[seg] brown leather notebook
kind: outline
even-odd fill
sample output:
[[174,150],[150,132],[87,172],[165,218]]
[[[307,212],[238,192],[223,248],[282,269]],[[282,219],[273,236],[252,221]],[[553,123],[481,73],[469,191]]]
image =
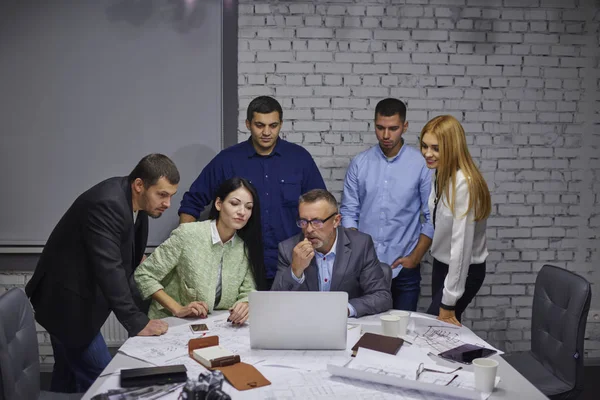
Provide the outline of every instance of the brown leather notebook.
[[[221,362],[220,366],[209,369],[220,370],[231,385],[241,391],[269,385],[272,384],[256,368],[249,364],[244,363],[240,361],[240,357],[237,355],[234,357],[229,357],[225,362]],[[188,342],[188,352],[190,357],[201,364],[193,355],[194,350],[212,346],[219,346],[219,336],[208,336],[208,337],[192,339]]]
[[366,348],[372,350],[394,355],[398,352],[404,342],[403,339],[371,333],[365,333],[359,340],[352,348],[352,356],[355,356],[357,352],[359,347]]

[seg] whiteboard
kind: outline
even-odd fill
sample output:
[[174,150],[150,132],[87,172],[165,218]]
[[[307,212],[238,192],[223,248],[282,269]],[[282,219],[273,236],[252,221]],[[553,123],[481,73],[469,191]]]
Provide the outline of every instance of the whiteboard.
[[159,245],[178,223],[177,209],[183,194],[204,167],[222,148],[222,2],[218,0],[191,1],[187,0],[77,0],[21,0],[0,2],[0,125],[2,132],[0,151],[0,169],[4,171],[0,210],[0,246],[43,246],[57,222],[79,194],[106,178],[127,175],[144,155],[157,151],[171,157],[178,167],[182,178],[171,207],[160,219],[150,221],[148,246]]

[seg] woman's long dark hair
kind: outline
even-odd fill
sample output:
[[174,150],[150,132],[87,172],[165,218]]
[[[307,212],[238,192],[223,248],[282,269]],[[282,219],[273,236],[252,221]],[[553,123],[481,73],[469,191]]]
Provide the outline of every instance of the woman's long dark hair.
[[252,213],[246,225],[237,231],[237,235],[243,240],[245,253],[249,260],[252,273],[258,290],[266,290],[264,259],[264,252],[262,236],[260,208],[259,198],[256,190],[252,184],[246,179],[238,177],[234,177],[222,183],[215,194],[209,216],[210,220],[219,218],[219,212],[216,208],[216,199],[218,198],[223,202],[230,193],[242,187],[246,188],[250,193],[253,199],[253,204]]

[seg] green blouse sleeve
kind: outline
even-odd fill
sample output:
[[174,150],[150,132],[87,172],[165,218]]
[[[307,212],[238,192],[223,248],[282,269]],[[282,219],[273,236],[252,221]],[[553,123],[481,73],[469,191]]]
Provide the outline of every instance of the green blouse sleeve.
[[256,290],[256,287],[251,269],[250,264],[246,257],[246,273],[241,285],[239,289],[237,300],[235,304],[242,302],[248,302],[248,294],[251,292]]
[[184,247],[186,232],[185,224],[182,224],[171,233],[170,237],[157,248],[153,252],[136,270],[134,275],[136,283],[141,294],[144,299],[148,298],[158,291],[164,288],[162,281],[177,265]]

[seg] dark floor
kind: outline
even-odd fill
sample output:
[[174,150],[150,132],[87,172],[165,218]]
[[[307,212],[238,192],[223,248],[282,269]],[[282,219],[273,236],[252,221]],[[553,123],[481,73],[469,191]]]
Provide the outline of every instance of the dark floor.
[[[600,366],[587,366],[585,369],[585,389],[581,396],[580,396],[578,400],[598,400],[600,391]],[[51,372],[41,372],[41,384],[42,390],[48,390],[50,386],[50,382]]]

